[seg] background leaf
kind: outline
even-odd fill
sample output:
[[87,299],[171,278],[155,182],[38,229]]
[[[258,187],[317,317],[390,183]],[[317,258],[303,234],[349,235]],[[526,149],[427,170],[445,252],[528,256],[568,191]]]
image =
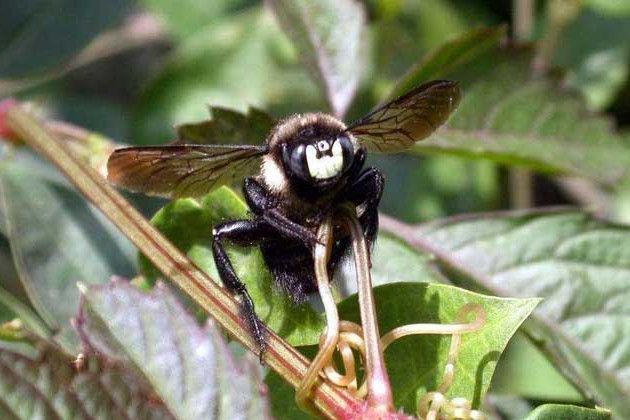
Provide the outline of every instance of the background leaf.
[[584,104],[574,95],[561,89],[553,80],[534,77],[531,72],[531,52],[526,49],[501,48],[496,43],[498,31],[485,30],[473,32],[440,48],[431,54],[400,82],[392,96],[397,95],[423,80],[437,78],[458,80],[465,94],[457,110],[446,125],[428,140],[417,143],[411,151],[419,153],[437,152],[469,157],[489,159],[500,163],[526,166],[536,170],[553,173],[571,173],[587,177],[612,185],[629,174],[630,156],[627,146],[628,140],[614,133],[610,120],[589,113]]
[[244,0],[215,0],[211,1],[199,0],[186,0],[175,2],[167,0],[140,0],[141,4],[160,18],[164,22],[171,33],[178,38],[183,38],[191,35],[203,29],[205,25],[215,23],[222,18],[246,5],[250,1]]
[[5,164],[0,169],[0,184],[9,241],[14,260],[23,285],[33,306],[51,329],[57,331],[59,342],[70,351],[76,350],[77,340],[69,324],[70,319],[77,312],[79,297],[75,282],[80,281],[90,284],[107,282],[112,274],[130,275],[134,271],[132,260],[133,250],[127,239],[122,236],[104,216],[89,205],[72,189],[40,177],[23,167],[17,165]]
[[214,327],[200,328],[193,317],[185,311],[174,295],[161,284],[149,293],[141,292],[124,281],[118,280],[109,285],[90,288],[85,291],[85,302],[76,324],[87,347],[110,359],[125,363],[144,378],[175,418],[187,419],[206,418],[269,418],[265,396],[258,379],[259,369],[258,363],[252,358],[238,360],[232,355],[222,334]]
[[0,78],[17,78],[48,70],[69,59],[81,49],[100,32],[120,22],[129,11],[131,5],[128,0],[115,0],[104,2],[96,0],[63,0],[57,1],[35,0],[3,1],[0,6]]
[[268,4],[275,14],[279,22],[293,42],[303,62],[325,93],[333,113],[340,117],[344,115],[352,100],[365,66],[365,58],[366,50],[363,45],[366,41],[365,25],[366,21],[365,12],[361,3],[355,0],[327,0],[315,2],[306,0],[266,0]]
[[151,397],[151,391],[143,380],[122,367],[104,364],[94,358],[86,358],[84,363],[96,369],[85,369],[79,372],[73,365],[73,359],[46,342],[39,341],[31,345],[23,343],[22,348],[0,340],[0,417],[7,419],[60,418],[84,419],[105,418],[157,419],[170,419],[174,418],[160,401]]
[[[282,114],[309,109],[318,109],[320,102],[317,93],[304,70],[297,65],[297,60],[287,40],[269,14],[264,14],[260,8],[253,8],[206,27],[194,36],[189,37],[174,50],[167,62],[145,90],[134,112],[133,135],[136,143],[154,144],[173,139],[171,127],[184,121],[198,121],[206,118],[207,112],[204,105],[209,104],[244,111],[251,106],[270,108],[280,105]],[[294,100],[287,103],[286,98],[302,98],[296,109]],[[281,78],[275,76],[282,73]]]

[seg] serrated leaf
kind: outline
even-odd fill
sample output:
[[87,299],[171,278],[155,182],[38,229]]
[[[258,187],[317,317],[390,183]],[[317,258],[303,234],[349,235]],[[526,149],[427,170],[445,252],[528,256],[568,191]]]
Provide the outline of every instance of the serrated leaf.
[[333,113],[340,117],[344,115],[353,98],[365,65],[365,50],[363,46],[366,34],[366,13],[362,4],[355,0],[266,0],[268,4],[278,18],[279,22],[293,42],[307,68],[325,93]]
[[557,367],[570,377],[578,388],[588,396],[592,396],[602,405],[611,408],[619,418],[630,417],[630,407],[623,402],[630,400],[630,370],[627,361],[630,354],[630,341],[619,338],[630,336],[630,320],[627,303],[630,298],[630,228],[603,222],[579,212],[525,213],[497,213],[443,221],[420,226],[402,233],[418,247],[435,255],[436,261],[456,284],[497,294],[524,297],[539,296],[545,299],[525,325],[526,330],[553,360]]
[[178,142],[189,144],[253,144],[260,145],[268,135],[275,123],[275,119],[263,111],[256,108],[250,107],[246,113],[242,113],[230,109],[210,106],[211,118],[200,122],[183,124],[176,127]]
[[81,336],[88,348],[101,354],[110,359],[123,363],[142,375],[175,418],[184,419],[211,418],[269,418],[265,396],[259,380],[259,365],[251,358],[239,361],[231,354],[224,337],[217,328],[210,325],[202,329],[193,317],[187,313],[177,299],[162,283],[148,293],[139,290],[122,280],[116,280],[110,285],[93,287],[86,290],[84,296],[85,301],[76,324]]
[[91,358],[86,358],[84,363],[98,368],[94,371],[85,368],[79,371],[73,365],[73,359],[49,344],[42,341],[24,348],[19,349],[9,343],[0,341],[0,417],[4,419],[86,419],[105,418],[154,419],[174,419],[162,402],[152,397],[151,391],[141,377],[135,376],[122,367],[104,364]]
[[440,78],[456,80],[461,84],[464,94],[458,109],[446,125],[428,140],[416,143],[411,151],[417,153],[435,152],[487,159],[506,164],[527,166],[535,170],[551,173],[570,173],[590,178],[609,185],[614,185],[629,174],[630,156],[627,145],[630,140],[614,132],[612,122],[606,118],[589,113],[583,101],[573,93],[561,88],[556,81],[542,77],[534,77],[531,68],[531,52],[527,48],[515,49],[499,47],[497,39],[497,31],[488,30],[484,32],[475,31],[447,44],[434,52],[400,83],[393,96],[427,78]]
[[[211,193],[200,200],[188,199],[177,200],[162,208],[150,221],[176,246],[184,252],[203,270],[216,280],[220,281],[215,265],[211,247],[212,241],[212,229],[215,224],[226,221],[249,218],[248,210],[244,202],[230,189],[223,187]],[[239,277],[245,284],[255,304],[258,316],[271,328],[292,344],[299,345],[316,343],[324,326],[323,318],[307,304],[297,306],[282,292],[273,285],[272,277],[265,264],[261,253],[258,247],[240,247],[230,246],[227,251]],[[139,261],[143,272],[150,280],[161,276],[143,255]]]
[[603,409],[589,409],[584,407],[556,404],[546,404],[536,408],[533,412],[528,415],[524,420],[564,420],[568,419],[575,420],[604,420],[611,419],[611,412]]
[[[463,335],[456,366],[454,383],[447,394],[448,398],[465,397],[478,406],[486,393],[498,359],[509,339],[537,304],[540,299],[510,299],[485,296],[447,285],[419,283],[394,283],[373,288],[381,336],[396,327],[412,323],[455,323],[457,313],[463,305],[470,303],[480,303],[488,315],[488,321],[480,331]],[[427,392],[436,390],[442,379],[450,343],[449,336],[422,335],[401,338],[385,350],[385,361],[393,389],[395,408],[410,414],[416,413],[417,400]],[[277,418],[287,419],[300,418],[299,411],[293,402],[293,393],[272,372],[265,380],[270,387],[273,411]],[[361,323],[356,295],[339,303],[340,319]],[[308,347],[305,351],[312,352],[314,348]]]
[[69,323],[70,318],[77,312],[79,295],[76,285],[77,281],[93,284],[107,282],[112,274],[130,274],[134,272],[132,259],[133,247],[107,220],[72,189],[42,177],[22,167],[7,162],[0,170],[0,187],[8,236],[15,264],[24,288],[34,308],[50,328],[58,332],[58,340],[67,350],[75,351],[78,341]]
[[120,22],[129,11],[131,2],[124,0],[116,0],[105,2],[90,0],[66,0],[58,2],[51,2],[35,0],[15,1],[3,1],[0,5],[0,72],[0,78],[18,78],[51,69],[69,59],[89,42],[98,33]]

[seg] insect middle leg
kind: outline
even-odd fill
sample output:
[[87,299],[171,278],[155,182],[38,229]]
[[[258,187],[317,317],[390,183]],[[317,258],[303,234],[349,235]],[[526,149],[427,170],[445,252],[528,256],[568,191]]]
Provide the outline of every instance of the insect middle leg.
[[224,246],[224,242],[228,241],[237,245],[252,246],[269,237],[273,234],[273,230],[264,222],[259,220],[237,220],[216,225],[213,231],[213,242],[212,247],[214,259],[221,279],[223,283],[229,291],[241,297],[242,311],[249,325],[250,331],[259,347],[261,362],[266,348],[266,327],[256,314],[254,304],[244,284],[238,277],[230,261]]

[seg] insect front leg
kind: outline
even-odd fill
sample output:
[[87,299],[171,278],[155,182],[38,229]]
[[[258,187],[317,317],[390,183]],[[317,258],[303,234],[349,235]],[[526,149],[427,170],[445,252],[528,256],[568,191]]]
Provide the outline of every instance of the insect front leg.
[[254,304],[244,284],[238,277],[229,259],[224,247],[225,241],[240,245],[253,245],[269,237],[271,232],[269,226],[260,220],[237,220],[216,225],[213,231],[213,242],[212,247],[214,259],[221,279],[223,283],[229,291],[241,297],[242,310],[249,324],[250,331],[259,346],[261,363],[266,347],[266,327],[256,314]]
[[281,235],[289,239],[297,240],[303,243],[309,248],[313,246],[317,241],[316,234],[305,227],[287,218],[281,211],[276,208],[277,201],[265,188],[259,181],[254,178],[246,178],[243,189],[246,201],[252,212],[263,219],[265,223],[276,230]]
[[363,228],[366,240],[369,246],[373,245],[378,229],[378,206],[380,202],[384,187],[384,178],[381,172],[375,168],[368,168],[363,172],[349,188],[346,197],[350,201],[362,211],[359,217],[359,220]]

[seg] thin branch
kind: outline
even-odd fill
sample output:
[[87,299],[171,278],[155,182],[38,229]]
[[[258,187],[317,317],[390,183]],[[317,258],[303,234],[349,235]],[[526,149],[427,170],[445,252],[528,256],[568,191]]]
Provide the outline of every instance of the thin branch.
[[[70,152],[48,132],[44,125],[18,105],[14,105],[5,114],[7,125],[27,144],[38,151],[56,165],[75,187],[113,222],[151,261],[161,271],[197,303],[228,332],[250,350],[257,353],[258,348],[241,316],[238,302],[205,273],[200,270],[156,229],[96,172],[83,161]],[[264,358],[269,366],[294,387],[299,387],[310,363],[307,359],[270,330],[268,340],[268,349]],[[313,393],[313,402],[323,414],[331,418],[350,418],[361,409],[362,403],[347,392],[322,381],[317,383]]]

